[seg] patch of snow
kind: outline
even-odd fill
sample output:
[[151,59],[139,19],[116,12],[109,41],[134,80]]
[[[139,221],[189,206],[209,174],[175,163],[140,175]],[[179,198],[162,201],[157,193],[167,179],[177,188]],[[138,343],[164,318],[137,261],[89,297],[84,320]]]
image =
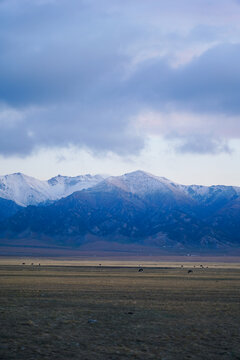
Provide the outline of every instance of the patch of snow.
[[82,175],[75,177],[68,177],[59,175],[47,181],[42,181],[20,173],[15,173],[10,175],[0,176],[0,197],[3,198],[14,201],[21,206],[35,205],[51,200],[56,200],[69,195],[76,191],[89,188],[97,184],[105,178],[100,175]]
[[121,188],[126,191],[140,195],[152,193],[157,191],[166,192],[172,192],[176,194],[180,192],[180,185],[167,179],[164,177],[159,177],[148,173],[143,171],[138,170],[134,172],[128,173],[121,176],[115,177],[109,177],[106,181],[112,184]]
[[231,198],[235,195],[240,196],[240,187],[223,186],[219,185],[214,186],[190,185],[190,186],[178,184],[164,177],[159,177],[140,170],[119,176],[93,175],[87,174],[74,177],[63,176],[59,175],[46,181],[42,181],[26,175],[18,173],[2,176],[0,176],[0,197],[8,200],[12,200],[22,206],[35,205],[49,201],[56,200],[68,196],[77,191],[94,187],[103,181],[103,186],[109,185],[118,187],[125,191],[133,193],[142,196],[159,192],[166,195],[170,193],[179,199],[187,198],[196,201],[208,201],[208,199],[222,197]]

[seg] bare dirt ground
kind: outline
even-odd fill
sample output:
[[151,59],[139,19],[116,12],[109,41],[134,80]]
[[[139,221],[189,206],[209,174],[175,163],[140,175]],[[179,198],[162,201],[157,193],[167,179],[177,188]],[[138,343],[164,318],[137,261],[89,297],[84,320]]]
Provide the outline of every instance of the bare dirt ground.
[[240,268],[240,256],[152,256],[145,256],[141,257],[137,256],[127,256],[103,257],[99,256],[89,257],[84,254],[80,257],[79,256],[63,257],[51,257],[43,256],[45,257],[21,256],[16,257],[14,256],[0,256],[0,265],[21,265],[24,263],[27,265],[35,264],[33,265],[58,266],[99,266],[100,263],[104,267],[137,267],[141,266],[148,267],[160,267],[181,268],[182,265],[184,268],[193,267],[200,268],[200,266],[211,268]]
[[[140,273],[137,261],[120,265],[110,261],[100,266],[96,263],[85,263],[75,267],[70,263],[65,266],[56,264],[57,260],[41,259],[41,266],[29,264],[36,263],[39,259],[8,259],[8,264],[2,259],[0,265],[0,359],[23,359],[27,360],[56,359],[106,360],[111,359],[160,359],[164,360],[207,359],[240,359],[240,268],[238,263],[204,263],[202,269],[199,262],[185,263],[181,269],[181,263],[156,262],[143,263],[144,271]],[[9,260],[19,262],[9,264]],[[190,268],[193,272],[187,273]]]

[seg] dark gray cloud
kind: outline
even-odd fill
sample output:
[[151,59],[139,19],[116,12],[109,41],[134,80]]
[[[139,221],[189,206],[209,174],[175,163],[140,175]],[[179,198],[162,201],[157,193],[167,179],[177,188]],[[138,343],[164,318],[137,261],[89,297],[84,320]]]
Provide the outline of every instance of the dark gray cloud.
[[211,112],[229,114],[240,114],[240,108],[239,98],[240,92],[240,74],[239,70],[240,58],[240,44],[221,44],[209,50],[189,63],[176,69],[172,69],[167,63],[166,59],[159,60],[148,63],[137,72],[131,81],[132,86],[142,99],[142,100],[162,107],[171,103],[179,108],[200,112]]
[[[217,115],[234,117],[231,126],[237,125],[240,108],[239,98],[240,88],[240,45],[234,42],[236,35],[240,33],[238,22],[234,20],[238,7],[237,3],[223,0],[219,1],[204,1],[208,13],[202,13],[203,1],[183,1],[171,0],[168,4],[163,1],[123,0],[104,0],[100,1],[74,0],[70,2],[65,0],[24,0],[20,2],[16,0],[5,0],[0,2],[0,153],[6,155],[25,155],[40,147],[76,145],[89,148],[96,152],[111,151],[121,154],[137,153],[144,145],[145,136],[131,126],[131,120],[147,108],[165,113],[168,109],[212,116],[216,117],[215,127],[218,127]],[[229,133],[225,137],[226,127],[222,126],[222,133],[214,134],[214,125],[211,125],[211,130],[208,134],[199,127],[196,134],[186,130],[185,141],[178,151],[209,152],[229,151],[227,147],[220,145],[221,138],[240,137],[240,132]],[[192,145],[194,136],[205,137],[204,146]],[[169,134],[163,131],[163,135],[181,137],[183,132],[170,129]],[[213,25],[212,20],[216,4],[218,4],[218,15]],[[5,115],[13,111],[15,115],[7,120]],[[203,118],[202,128],[206,129],[207,123]]]

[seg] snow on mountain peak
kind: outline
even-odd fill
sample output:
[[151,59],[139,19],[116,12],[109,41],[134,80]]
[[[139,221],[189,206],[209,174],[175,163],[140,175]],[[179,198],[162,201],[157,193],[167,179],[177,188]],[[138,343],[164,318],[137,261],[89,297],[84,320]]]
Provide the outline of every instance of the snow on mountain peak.
[[48,180],[48,184],[50,185],[52,193],[55,195],[55,198],[59,198],[67,196],[73,193],[74,192],[79,191],[92,187],[96,185],[104,179],[104,177],[100,175],[93,175],[87,174],[85,175],[80,175],[75,177],[71,177],[63,176],[59,175]]
[[143,171],[139,170],[133,172],[124,174],[123,176],[110,177],[106,179],[106,182],[110,183],[126,191],[137,194],[142,194],[140,195],[151,193],[158,191],[165,192],[175,192],[175,193],[180,191],[180,185],[177,184],[163,177],[159,177]]
[[10,200],[14,201],[21,206],[32,205],[42,202],[51,197],[51,195],[47,186],[46,182],[39,180],[21,173],[15,173],[10,175],[0,176],[0,197]]
[[93,175],[88,174],[71,177],[58,175],[46,181],[39,180],[19,172],[3,176],[0,176],[0,198],[11,200],[22,206],[35,205],[49,201],[56,200],[69,195],[77,191],[90,188],[102,183],[99,189],[110,185],[110,189],[114,186],[126,191],[142,196],[157,192],[164,196],[170,194],[179,200],[188,198],[197,201],[213,201],[210,199],[216,199],[227,198],[232,199],[240,195],[240,188],[228,186],[214,186],[190,185],[190,186],[178,184],[164,177],[156,176],[142,170],[138,170],[119,176]]
[[10,175],[0,176],[0,197],[13,201],[22,206],[34,205],[45,202],[49,200],[56,200],[69,195],[76,191],[79,191],[94,186],[104,179],[104,177],[97,175],[93,176],[89,175],[82,175],[75,177],[68,177],[59,175],[47,181],[39,180],[21,173],[15,173]]

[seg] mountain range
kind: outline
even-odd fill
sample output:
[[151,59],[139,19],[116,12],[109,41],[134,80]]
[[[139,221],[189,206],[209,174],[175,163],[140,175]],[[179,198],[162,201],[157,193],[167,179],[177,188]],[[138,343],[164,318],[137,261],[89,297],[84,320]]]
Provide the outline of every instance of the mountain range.
[[160,251],[180,253],[189,252],[219,252],[223,253],[240,251],[240,187],[216,185],[212,186],[190,185],[181,185],[162,177],[158,177],[139,170],[122,176],[82,175],[75,177],[58,176],[46,181],[41,181],[20,173],[0,176],[0,245],[10,245],[17,244],[23,246],[28,244],[51,247],[58,247],[77,249],[101,249],[105,251],[122,249],[134,251]]
[[46,181],[42,181],[21,173],[9,174],[11,175],[0,176],[0,198],[11,200],[21,206],[36,205],[49,201],[56,200],[86,188],[94,186],[104,179],[104,176],[98,175],[92,176],[88,174],[74,177],[70,177],[58,175]]

